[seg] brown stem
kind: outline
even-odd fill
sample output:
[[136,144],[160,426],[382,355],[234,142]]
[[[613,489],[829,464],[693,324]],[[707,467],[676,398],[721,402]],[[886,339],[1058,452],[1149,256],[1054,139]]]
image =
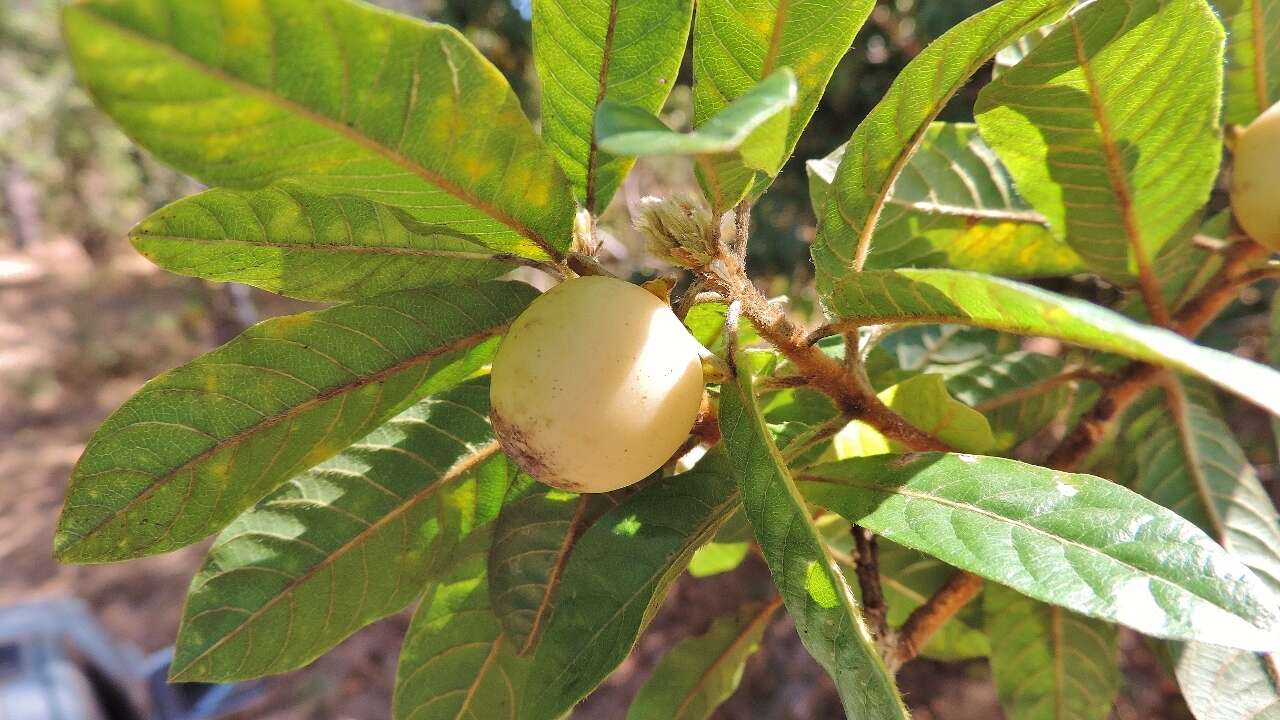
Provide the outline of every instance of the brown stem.
[[764,378],[756,385],[757,389],[762,392],[768,392],[787,389],[802,387],[806,386],[810,384],[810,379],[802,375],[785,375],[783,376],[775,376]]
[[850,528],[855,547],[855,566],[862,597],[862,607],[876,639],[884,639],[888,637],[887,608],[882,590],[879,569],[879,555],[878,542],[874,533],[856,524]]
[[747,317],[761,335],[788,358],[815,388],[830,396],[844,413],[872,425],[886,437],[917,451],[945,451],[949,448],[932,436],[912,426],[882,403],[870,389],[863,387],[852,370],[805,341],[805,333],[788,319],[782,309],[770,303],[748,278],[739,258],[725,253],[727,272],[720,274],[707,274],[704,279],[724,296],[740,303],[742,314]]
[[888,660],[891,668],[895,669],[915,657],[927,642],[942,626],[979,593],[982,587],[982,578],[965,571],[957,571],[939,590],[922,605],[912,612],[899,631],[898,642],[893,655]]
[[616,276],[606,268],[597,260],[593,257],[584,253],[576,252],[570,252],[566,259],[566,264],[569,269],[581,276],[595,275],[616,278]]
[[749,234],[752,204],[749,200],[744,199],[735,207],[734,224],[735,236],[732,250],[737,257],[745,259]]
[[[1046,465],[1061,470],[1073,470],[1107,434],[1111,423],[1148,388],[1162,376],[1162,367],[1135,361],[1116,374],[1111,382],[1105,383],[1102,397],[1047,459]],[[1172,322],[1172,329],[1189,338],[1195,337],[1234,300],[1242,288],[1257,281],[1260,268],[1249,268],[1252,262],[1267,254],[1266,248],[1249,241],[1235,243],[1224,249],[1223,265],[1198,293],[1180,308]]]

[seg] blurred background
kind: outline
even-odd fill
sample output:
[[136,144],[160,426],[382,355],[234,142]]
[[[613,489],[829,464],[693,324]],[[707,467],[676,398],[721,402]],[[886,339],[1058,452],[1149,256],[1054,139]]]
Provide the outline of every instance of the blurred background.
[[[197,184],[154,161],[128,141],[80,92],[59,40],[57,0],[0,0],[0,610],[15,603],[64,596],[80,598],[113,641],[149,654],[172,643],[185,590],[208,544],[160,557],[109,566],[60,566],[51,557],[52,532],[71,467],[94,426],[151,376],[213,348],[257,320],[298,309],[300,304],[238,285],[218,285],[161,273],[135,253],[124,239],[129,226],[165,203],[200,189]],[[799,309],[812,308],[808,243],[814,232],[802,162],[825,155],[844,140],[912,55],[953,23],[990,3],[983,0],[897,0],[881,3],[839,67],[791,163],[757,209],[749,264],[773,295],[788,294]],[[402,613],[368,628],[306,670],[273,679],[237,718],[387,718],[395,658],[408,616]],[[741,572],[699,580],[682,579],[641,642],[638,653],[576,711],[574,718],[621,718],[627,702],[666,647],[702,630],[751,586],[769,582],[762,564],[750,564]],[[831,683],[805,654],[789,622],[780,619],[769,632],[766,650],[750,660],[742,690],[717,712],[716,718],[841,718]],[[538,104],[526,0],[380,0],[382,6],[457,26],[506,74],[536,120]],[[920,720],[999,718],[984,662],[944,665],[920,660],[903,671],[903,689]],[[644,196],[695,189],[691,168],[679,161],[641,162],[605,217],[608,260],[624,272],[638,272],[643,249],[629,227],[629,210]],[[1186,718],[1174,691],[1136,638],[1126,637],[1126,671],[1132,680],[1116,710],[1116,718]],[[688,66],[666,110],[671,124],[687,126],[691,113]],[[945,120],[967,120],[981,76],[942,114]]]

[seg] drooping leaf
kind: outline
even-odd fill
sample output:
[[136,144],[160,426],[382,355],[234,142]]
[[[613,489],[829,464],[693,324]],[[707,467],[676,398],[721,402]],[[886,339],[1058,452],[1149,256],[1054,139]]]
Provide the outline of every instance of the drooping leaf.
[[294,479],[233,521],[216,541],[189,591],[170,672],[175,681],[224,681],[257,677],[302,667],[364,625],[405,608],[421,593],[429,577],[452,563],[460,543],[494,521],[513,470],[496,443],[487,420],[489,384],[484,377],[423,400],[333,458]]
[[1167,241],[1200,210],[1216,178],[1221,152],[1222,28],[1204,0],[1121,0],[1082,5],[1019,63],[983,89],[974,111],[980,128],[1033,206],[1047,217],[1051,225],[1098,273],[1120,280],[1137,275],[1151,275],[1151,261]]
[[399,657],[392,708],[393,720],[456,720],[463,718],[490,720],[515,720],[530,668],[530,659],[517,657],[515,644],[507,637],[490,604],[486,558],[493,526],[474,534],[457,552],[456,565],[427,591],[412,619]]
[[717,706],[729,697],[740,683],[746,661],[756,651],[769,620],[775,613],[780,603],[776,602],[745,605],[734,612],[716,619],[706,633],[681,642],[667,651],[649,679],[636,696],[627,715],[627,720],[706,720]]
[[832,281],[851,271],[861,269],[870,250],[872,238],[889,195],[910,158],[932,122],[955,92],[1001,48],[1033,29],[1057,19],[1073,4],[1068,0],[1006,0],[963,21],[937,39],[907,65],[878,104],[859,125],[848,142],[845,155],[836,172],[825,210],[819,214],[818,232],[812,250],[820,290],[825,296]]
[[1152,401],[1126,424],[1121,440],[1133,469],[1129,487],[1193,522],[1247,566],[1272,589],[1280,593],[1280,519],[1267,492],[1224,419],[1210,388],[1184,379],[1170,379]]
[[496,350],[497,337],[537,293],[521,283],[499,282],[475,286],[393,293],[320,311],[277,318],[260,323],[223,347],[152,380],[105,421],[89,442],[74,471],[55,541],[55,552],[66,562],[100,562],[160,553],[190,544],[216,531],[290,477],[334,455],[419,398],[452,387],[488,362]]
[[489,583],[494,611],[500,619],[507,635],[521,655],[527,654],[532,648],[551,608],[554,596],[574,543],[607,504],[600,496],[580,495],[535,484],[520,496],[511,500],[504,506],[497,522],[489,558]]
[[797,98],[797,80],[790,69],[785,67],[777,70],[688,133],[673,132],[658,118],[646,110],[606,100],[597,111],[595,132],[600,150],[621,156],[687,155],[693,157],[714,210],[723,212],[741,200],[739,179],[745,178],[748,185],[755,172],[773,178],[785,160],[787,121]]
[[1016,352],[983,358],[961,371],[946,378],[947,389],[957,398],[985,415],[988,419],[995,438],[995,449],[1008,450],[1041,430],[1055,418],[1074,395],[1073,383],[1079,383],[1062,374],[1064,363],[1061,358],[1025,351]]
[[983,598],[987,629],[991,642],[991,665],[1002,708],[1008,720],[1107,720],[1122,682],[1118,664],[1118,646],[1115,626],[1034,600],[1002,586],[993,584],[984,587]]
[[1210,0],[1227,31],[1225,91],[1225,122],[1240,125],[1248,124],[1264,110],[1280,100],[1280,3],[1275,0]]
[[131,231],[129,238],[142,255],[171,272],[220,281],[240,282],[288,296],[309,300],[347,300],[364,298],[391,291],[432,286],[466,284],[497,277],[513,268],[515,257],[496,252],[478,240],[444,226],[432,226],[410,219],[403,211],[349,195],[316,194],[288,180],[262,190],[244,191],[214,189],[177,201],[148,217]]
[[1086,301],[1066,297],[1024,284],[985,275],[947,270],[907,270],[848,273],[832,286],[828,306],[845,323],[864,325],[890,323],[960,323],[1020,334],[1053,337],[1075,344],[1173,368],[1202,377],[1276,414],[1280,414],[1280,373],[1229,354],[1202,347],[1168,331],[1138,323]]
[[[838,62],[849,50],[852,41],[875,4],[870,0],[808,0],[803,3],[774,0],[699,0],[693,31],[693,70],[694,126],[699,127],[778,69],[788,67],[796,76],[798,92],[794,110],[786,120],[782,158],[788,157],[812,115]],[[718,193],[729,207],[748,192],[757,197],[768,187],[771,175],[755,173],[730,157],[712,163],[720,181]]]
[[[1186,517],[1220,543],[1275,592],[1280,592],[1280,520],[1269,496],[1220,413],[1210,389],[1182,379],[1170,379],[1123,429],[1122,444],[1129,449],[1130,482],[1133,489]],[[1192,643],[1170,649],[1175,659],[1176,674],[1192,710],[1203,720],[1249,718],[1264,708],[1280,709],[1280,670],[1276,656],[1209,647],[1204,643]]]
[[[1049,231],[1047,221],[1019,197],[1006,170],[980,136],[975,125],[959,123],[932,123],[888,195],[864,268],[887,269],[907,266],[944,267],[1018,277],[1063,275],[1082,271],[1083,263],[1073,250]],[[815,214],[821,215],[846,146],[841,146],[826,157],[806,162],[810,195]]]
[[1275,596],[1250,571],[1196,527],[1170,511],[1118,485],[1093,476],[1065,473],[1001,458],[939,453],[859,458],[814,467],[802,474],[800,486],[808,499],[890,539],[1033,597],[1092,617],[1122,623],[1153,636],[1177,639],[1201,639],[1248,649],[1266,650],[1280,647],[1280,617]]
[[[879,571],[887,612],[886,618],[891,627],[900,627],[915,609],[921,606],[953,576],[956,570],[937,559],[879,537]],[[987,656],[989,645],[983,626],[980,601],[969,603],[939,629],[919,652],[921,657],[945,661],[951,661]],[[856,573],[855,553],[850,523],[842,517],[828,513],[815,522],[846,576],[853,577]],[[860,589],[855,583],[851,588],[861,597]]]
[[558,260],[570,242],[575,211],[568,181],[531,127],[506,79],[457,31],[447,26],[422,22],[345,0],[259,0],[230,4],[176,0],[91,0],[66,7],[63,30],[77,74],[96,102],[138,142],[165,161],[208,184],[251,190],[288,177],[300,179],[316,194],[351,194],[400,208],[418,220],[472,237],[492,250],[540,260]]
[[[996,444],[991,428],[985,416],[950,395],[942,375],[921,373],[880,392],[878,396],[886,405],[913,426],[937,438],[949,446],[968,452],[980,453],[989,451]],[[860,457],[897,452],[904,450],[873,427],[856,419],[838,433],[834,440],[837,458]]]
[[630,653],[640,634],[661,603],[671,583],[683,571],[696,548],[713,536],[739,503],[723,454],[714,449],[690,472],[657,481],[603,515],[579,540],[561,577],[560,585],[534,655],[534,663],[520,716],[525,720],[544,720],[560,717],[595,687]]
[[849,717],[908,718],[891,673],[886,668],[864,624],[852,592],[813,523],[806,506],[756,406],[751,376],[739,371],[734,379],[721,386],[720,427],[746,513],[773,577],[805,647],[832,677]]
[[541,83],[543,137],[572,182],[577,198],[593,213],[602,212],[634,162],[630,157],[601,157],[595,143],[594,120],[598,105],[606,99],[653,113],[659,112],[673,87],[689,35],[693,6],[693,0],[540,0],[532,5],[534,60]]

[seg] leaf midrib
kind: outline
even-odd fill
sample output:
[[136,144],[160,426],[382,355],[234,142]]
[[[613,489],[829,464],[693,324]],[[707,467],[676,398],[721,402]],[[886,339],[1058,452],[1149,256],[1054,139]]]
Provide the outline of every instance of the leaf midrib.
[[1268,91],[1267,71],[1265,43],[1266,39],[1265,19],[1262,8],[1262,0],[1249,0],[1252,22],[1254,62],[1254,77],[1259,113],[1265,111],[1271,104]]
[[681,720],[689,706],[694,700],[708,681],[712,673],[734,653],[747,639],[754,631],[759,624],[769,619],[783,602],[780,595],[769,602],[746,624],[726,647],[713,659],[699,676],[696,682],[685,694],[684,698],[673,714],[672,720]]
[[1212,537],[1221,545],[1226,546],[1226,530],[1218,509],[1213,501],[1213,495],[1202,467],[1200,454],[1194,430],[1190,426],[1190,419],[1188,401],[1177,378],[1166,377],[1162,388],[1173,417],[1177,433],[1180,452],[1186,464],[1186,469],[1209,523]]
[[[1030,532],[1079,549],[1133,571],[1143,577],[1155,580],[1175,590],[1180,594],[1192,596],[1256,627],[1253,621],[1189,588],[1178,585],[1172,581],[1120,559],[1106,554],[1098,549],[1047,531],[1021,521],[986,510],[970,504],[923,492],[905,490],[901,487],[889,488],[882,485],[867,484],[846,478],[834,478],[810,474],[799,477],[801,482],[856,488],[874,493],[896,496],[936,504],[986,517],[997,522],[1012,525]],[[990,578],[1000,583],[999,578]]]
[[1162,325],[1167,324],[1168,312],[1161,299],[1159,279],[1154,270],[1143,239],[1142,229],[1134,213],[1133,189],[1129,185],[1128,175],[1123,170],[1114,130],[1100,97],[1101,93],[1090,58],[1085,55],[1082,33],[1076,16],[1072,14],[1067,16],[1070,24],[1075,55],[1085,86],[1085,94],[1097,125],[1108,178],[1121,212],[1128,241],[1137,267],[1144,298],[1147,302],[1152,317]]
[[[223,439],[169,471],[155,477],[144,490],[82,534],[77,534],[74,541],[60,548],[57,555],[69,558],[69,551],[95,536],[99,531],[149,498],[167,485],[180,473],[203,462],[222,450],[239,444],[283,422],[290,420],[315,407],[336,398],[391,377],[423,363],[428,363],[445,354],[469,348],[490,337],[504,332],[510,323],[503,323],[431,348],[374,373],[328,389],[312,398],[277,413]],[[153,546],[155,542],[135,549],[144,550]],[[78,465],[72,475],[73,483],[78,474]]]
[[607,93],[609,71],[618,12],[618,0],[610,0],[605,37],[603,43],[601,65],[598,73],[596,98],[592,108],[592,120],[590,124],[588,158],[586,173],[585,205],[591,213],[595,213],[596,196],[600,154],[597,139],[595,116]]
[[132,40],[164,53],[174,60],[243,92],[253,95],[327,129],[407,170],[420,178],[507,226],[539,247],[552,260],[558,262],[564,260],[561,252],[530,227],[493,205],[466,191],[415,160],[372,139],[339,122],[308,107],[267,90],[207,64],[156,38],[149,36],[96,13],[88,5],[76,5],[71,8],[92,17],[95,21]]
[[[597,638],[623,614],[641,595],[644,588],[648,588],[659,582],[669,569],[664,563],[658,571],[654,573],[639,586],[639,590],[626,599],[610,617],[600,624],[594,634],[586,641],[579,644],[580,651],[563,663],[561,671],[546,685],[553,686],[568,673],[574,670],[573,666],[582,657],[586,650],[592,648]],[[725,508],[738,502],[738,492],[732,492],[721,503],[713,508],[713,512],[708,513],[707,517],[716,518],[723,514]],[[706,528],[716,523],[713,521],[701,523],[694,533],[690,533],[688,537],[696,537],[704,533]],[[668,553],[668,560],[679,557],[683,552]]]
[[207,245],[224,243],[277,250],[341,254],[381,254],[414,257],[446,257],[470,260],[492,260],[502,262],[517,262],[509,254],[496,251],[484,252],[378,245],[362,245],[333,243],[277,242],[231,238],[211,238],[165,234],[148,232],[133,232],[130,237],[138,241],[154,240]]
[[422,503],[452,481],[465,475],[499,452],[501,448],[497,441],[489,441],[457,461],[440,477],[365,528],[282,588],[269,600],[244,618],[240,624],[225,634],[181,668],[171,670],[169,681],[182,681],[184,676],[199,662],[227,642],[248,631],[254,622],[284,598],[291,596],[295,590],[365,540]]
[[518,650],[517,655],[523,656],[531,650],[537,642],[541,624],[551,607],[551,600],[557,588],[573,546],[581,531],[581,525],[586,518],[590,499],[585,493],[579,498],[578,506],[565,531],[564,538],[558,550],[556,559],[548,576],[548,580],[530,626],[530,631],[523,646]]

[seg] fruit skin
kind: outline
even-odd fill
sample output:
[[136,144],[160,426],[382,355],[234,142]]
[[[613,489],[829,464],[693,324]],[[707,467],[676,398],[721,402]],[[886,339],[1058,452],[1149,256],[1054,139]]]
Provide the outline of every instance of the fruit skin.
[[633,484],[660,468],[687,438],[700,408],[704,384],[699,345],[665,304],[640,287],[613,278],[591,276],[568,280],[536,299],[510,327],[493,362],[491,384],[491,421],[505,452],[529,474],[548,485],[577,492],[606,492]]
[[1269,108],[1240,133],[1236,140],[1232,175],[1231,204],[1238,223],[1255,241],[1273,250],[1280,250],[1280,102]]

